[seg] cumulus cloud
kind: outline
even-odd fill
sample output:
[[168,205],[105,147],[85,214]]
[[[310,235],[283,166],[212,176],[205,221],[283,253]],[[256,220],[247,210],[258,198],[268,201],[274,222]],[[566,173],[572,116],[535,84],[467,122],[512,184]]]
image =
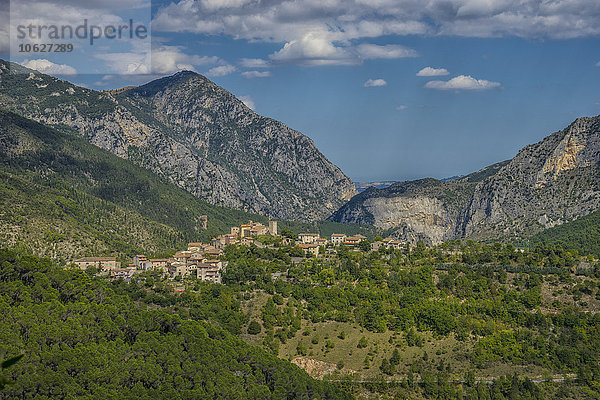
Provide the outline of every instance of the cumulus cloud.
[[252,110],[255,110],[255,104],[253,99],[248,95],[244,95],[246,96],[239,96],[238,99],[243,102],[246,106]]
[[182,48],[171,46],[164,46],[153,50],[151,55],[152,67],[152,73],[171,73],[183,70],[188,70],[195,71],[198,67],[217,64],[223,62],[221,59],[215,56],[203,56],[186,54]]
[[[111,74],[122,75],[149,74],[153,73],[150,56],[149,54],[128,52],[127,53],[110,53],[98,54],[93,56],[105,65],[105,70]],[[156,68],[161,70],[162,73],[175,72],[178,65],[184,67],[181,69],[188,69],[190,65],[184,65],[174,64],[175,69],[167,68]],[[167,62],[170,60],[163,60],[163,62]]]
[[236,71],[238,69],[234,66],[230,65],[223,65],[211,68],[207,73],[206,71],[206,76],[211,77],[219,77],[228,75]]
[[286,43],[283,48],[269,56],[272,62],[276,64],[281,63],[292,63],[312,66],[317,65],[354,65],[361,64],[364,60],[375,59],[394,59],[410,57],[417,57],[418,53],[414,50],[401,45],[388,45],[362,44],[357,46],[347,45],[340,45],[333,40],[334,35],[326,33],[310,32],[298,40],[293,40]]
[[9,2],[0,2],[0,53],[8,53],[10,50],[9,25],[10,19],[10,11]]
[[[10,24],[5,24],[11,29],[10,44],[14,50],[18,44],[26,42],[33,44],[38,43],[58,43],[57,38],[52,35],[53,27],[58,27],[58,36],[66,35],[58,41],[66,41],[74,45],[73,51],[68,54],[64,54],[64,62],[68,61],[77,68],[78,73],[113,73],[118,68],[103,68],[105,63],[98,63],[96,55],[102,52],[107,53],[140,53],[140,47],[145,46],[145,54],[151,50],[151,41],[147,34],[145,38],[141,36],[129,41],[104,39],[100,45],[95,39],[94,46],[90,46],[89,31],[85,39],[77,38],[77,32],[82,32],[82,25],[87,24],[89,30],[93,26],[104,27],[126,25],[129,19],[133,17],[134,25],[144,25],[149,28],[151,4],[149,0],[66,0],[57,2],[52,0],[20,0],[10,2]],[[16,31],[18,25],[40,27],[42,35],[34,34],[20,39]],[[70,34],[68,30],[59,29],[64,26],[69,26],[76,31],[74,37],[69,40]],[[119,68],[129,72],[137,68],[132,64],[125,66],[121,64]],[[13,59],[21,61],[24,54],[13,54]],[[137,70],[143,69],[138,55]],[[5,46],[0,38],[0,47]]]
[[368,79],[364,84],[363,86],[366,87],[377,87],[386,86],[387,84],[387,82],[383,79]]
[[184,32],[217,35],[256,42],[283,43],[284,47],[269,56],[268,61],[258,59],[242,61],[243,67],[254,69],[280,63],[291,63],[305,65],[355,65],[369,59],[415,57],[415,51],[396,44],[379,45],[369,44],[372,39],[414,35],[484,37],[560,38],[593,37],[600,35],[600,3],[596,0],[543,1],[537,0],[428,0],[424,2],[414,0],[177,0],[157,10],[153,23],[153,31]]
[[248,79],[261,78],[270,77],[272,72],[268,71],[245,71],[247,72],[242,72],[242,76]]
[[423,76],[427,77],[436,76],[442,76],[449,75],[449,72],[444,68],[438,68],[426,67],[422,69],[415,75],[419,76],[423,77]]
[[8,53],[10,50],[10,45],[9,34],[7,30],[2,28],[0,28],[0,53]]
[[[139,8],[146,7],[150,7],[150,2],[147,0],[61,0],[61,5],[67,5],[87,9],[99,9],[104,10],[109,9],[114,10]],[[19,0],[22,2],[33,1],[31,0]],[[35,3],[41,3],[36,0]]]
[[77,70],[69,65],[63,64],[57,64],[46,59],[34,59],[32,60],[26,60],[21,64],[25,67],[36,70],[42,73],[50,75],[77,75]]
[[358,59],[344,48],[335,46],[332,41],[327,38],[327,36],[312,32],[305,34],[302,38],[285,43],[283,48],[269,56],[274,63],[294,63],[306,65],[353,65],[359,63]]
[[470,76],[461,75],[451,79],[448,81],[444,81],[436,80],[427,82],[425,87],[438,90],[485,90],[497,88],[501,87],[501,83],[484,80],[476,79]]

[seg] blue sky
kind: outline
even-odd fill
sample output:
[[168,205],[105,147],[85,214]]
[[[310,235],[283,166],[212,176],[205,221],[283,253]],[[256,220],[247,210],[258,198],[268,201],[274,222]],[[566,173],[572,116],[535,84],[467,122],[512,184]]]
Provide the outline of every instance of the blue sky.
[[[106,63],[105,73],[88,75],[82,57],[44,57],[45,62],[31,58],[16,60],[49,73],[70,72],[66,79],[98,90],[143,82],[187,68],[202,73],[236,95],[261,114],[280,120],[313,139],[319,149],[354,180],[404,180],[430,176],[440,178],[472,172],[492,163],[513,157],[520,148],[563,128],[578,117],[600,115],[599,19],[600,2],[593,0],[345,0],[184,0],[152,4],[152,71],[140,67],[143,56],[141,46],[109,51],[95,58],[97,64]],[[113,14],[122,17],[129,9],[142,10],[150,5],[142,0],[107,0]],[[103,13],[97,2],[67,2],[72,9],[84,7],[86,13]],[[63,4],[60,17],[68,13]]]

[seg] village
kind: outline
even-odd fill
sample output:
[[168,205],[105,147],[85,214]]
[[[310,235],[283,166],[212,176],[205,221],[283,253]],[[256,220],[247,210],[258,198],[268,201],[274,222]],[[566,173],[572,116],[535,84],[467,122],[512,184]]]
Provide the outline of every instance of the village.
[[305,257],[318,257],[333,253],[341,245],[347,246],[356,251],[377,251],[381,248],[392,249],[399,249],[404,246],[405,242],[389,238],[368,242],[368,247],[361,246],[368,238],[359,234],[351,236],[345,234],[333,233],[329,238],[323,237],[316,233],[299,233],[296,238],[279,235],[277,221],[269,221],[268,226],[258,222],[249,221],[248,223],[231,227],[230,232],[213,238],[210,243],[188,243],[187,249],[178,251],[169,258],[148,258],[144,255],[137,255],[133,257],[132,263],[124,265],[118,261],[116,257],[82,257],[71,262],[83,270],[95,268],[98,276],[105,276],[111,279],[120,279],[129,280],[136,274],[146,271],[156,271],[163,277],[173,280],[180,281],[186,278],[196,279],[207,282],[221,283],[222,274],[227,266],[227,261],[223,260],[223,251],[227,245],[232,245],[266,247],[276,247],[276,244],[265,244],[259,238],[269,236],[276,239],[277,245],[296,247],[302,250]]

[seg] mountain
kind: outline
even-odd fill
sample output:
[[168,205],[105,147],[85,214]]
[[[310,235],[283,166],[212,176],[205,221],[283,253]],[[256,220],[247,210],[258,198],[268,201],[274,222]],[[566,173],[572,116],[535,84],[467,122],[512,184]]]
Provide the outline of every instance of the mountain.
[[514,238],[534,234],[546,228],[561,224],[565,221],[588,214],[600,208],[600,117],[578,119],[565,129],[549,136],[537,144],[526,146],[505,166],[495,174],[478,185],[473,196],[463,210],[457,232],[461,236],[477,238],[499,237]]
[[[0,109],[0,243],[10,246],[25,244],[39,255],[68,258],[86,255],[118,255],[125,258],[141,253],[169,253],[192,241],[206,241],[213,236],[228,232],[230,227],[250,220],[266,223],[267,217],[212,205],[151,172],[94,145],[74,133],[65,133],[7,111]],[[341,224],[325,221],[310,222],[279,221],[279,226],[297,232],[312,231],[327,235],[332,233],[363,234],[369,237],[375,236],[375,229],[370,225]],[[203,216],[207,216],[207,229],[203,229]]]
[[[89,143],[78,135],[61,132],[4,110],[0,110],[0,242],[6,245],[26,244],[40,254],[54,257],[59,255],[66,258],[83,255],[118,254],[130,256],[142,250],[150,252],[169,252],[190,241],[205,240],[216,234],[228,231],[229,227],[251,219],[266,222],[265,217],[211,205],[150,172]],[[208,216],[207,230],[202,229],[202,215]]]
[[256,114],[230,93],[199,74],[187,71],[154,81],[142,86],[102,92],[86,89],[14,64],[0,61],[0,106],[16,113],[66,132],[77,133],[93,144],[152,171],[196,196],[212,204],[254,212],[278,218],[312,221],[325,218],[357,193],[351,180],[321,154],[309,138],[277,121]]
[[370,223],[387,230],[390,235],[413,241],[420,240],[433,243],[451,239],[468,238],[479,240],[519,240],[572,219],[592,213],[600,207],[600,117],[579,118],[565,129],[554,133],[538,143],[526,146],[513,159],[487,167],[470,175],[446,182],[429,179],[398,183],[384,189],[370,189],[356,196],[331,216],[330,220],[340,222],[357,222]]
[[436,243],[455,238],[456,222],[464,205],[472,194],[478,182],[495,173],[506,162],[495,164],[477,172],[449,182],[428,178],[413,181],[397,182],[386,188],[380,189],[371,187],[352,198],[349,202],[333,214],[329,219],[333,221],[348,223],[372,224],[381,229],[386,230],[386,234],[414,242],[419,241],[430,243]]

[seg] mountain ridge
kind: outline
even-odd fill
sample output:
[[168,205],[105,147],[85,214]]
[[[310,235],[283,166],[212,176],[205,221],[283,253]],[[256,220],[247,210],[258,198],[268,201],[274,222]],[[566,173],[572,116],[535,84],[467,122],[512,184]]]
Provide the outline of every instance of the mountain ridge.
[[351,181],[317,149],[312,140],[280,122],[256,114],[232,94],[201,75],[189,71],[162,78],[128,90],[99,92],[77,86],[23,67],[14,66],[21,74],[10,74],[8,62],[0,61],[0,105],[19,114],[63,131],[79,133],[92,143],[169,179],[172,183],[213,204],[259,213],[277,218],[313,221],[323,219],[357,192]]
[[415,181],[397,183],[385,189],[368,189],[356,196],[328,218],[337,222],[367,222],[387,230],[392,236],[411,241],[423,240],[432,243],[454,239],[469,238],[477,240],[511,240],[518,241],[575,217],[589,214],[600,207],[600,116],[578,118],[565,129],[555,132],[537,143],[526,146],[512,159],[491,165],[469,175],[446,182],[428,178]]

